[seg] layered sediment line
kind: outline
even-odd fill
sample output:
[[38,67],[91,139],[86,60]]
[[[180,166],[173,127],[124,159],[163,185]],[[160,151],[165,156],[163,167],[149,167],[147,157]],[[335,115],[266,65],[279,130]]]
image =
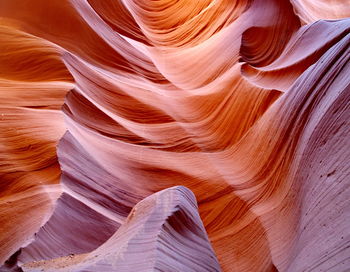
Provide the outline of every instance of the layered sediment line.
[[[138,263],[137,272],[169,268],[175,271],[199,271],[198,262],[208,271],[340,271],[349,269],[349,149],[350,81],[349,76],[350,11],[343,1],[272,0],[218,1],[68,0],[2,0],[0,4],[0,179],[0,262],[24,264],[25,269],[62,269],[97,271],[103,266],[114,272],[116,263],[125,269],[143,254],[148,261]],[[135,245],[144,238],[151,250],[144,252]],[[157,243],[162,243],[166,250],[160,251]],[[191,245],[185,241],[196,235]],[[193,197],[190,190],[198,201],[198,211]],[[197,262],[189,256],[199,256]],[[121,251],[125,259],[118,259]],[[186,222],[191,218],[190,229]]]

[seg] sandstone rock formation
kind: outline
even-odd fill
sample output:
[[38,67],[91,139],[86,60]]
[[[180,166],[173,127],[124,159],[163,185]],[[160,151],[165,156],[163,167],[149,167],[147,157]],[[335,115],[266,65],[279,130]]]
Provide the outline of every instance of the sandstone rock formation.
[[192,192],[184,187],[179,186],[163,190],[148,197],[136,205],[131,212],[126,221],[111,238],[100,247],[90,253],[53,260],[27,264],[23,266],[24,271],[142,271],[220,271],[220,267],[214,254],[197,210],[196,200]]
[[350,5],[349,1],[273,0],[49,0],[0,0],[0,7],[0,249],[0,270],[55,271],[220,271],[345,271],[350,268],[350,137],[349,132],[350,108]]

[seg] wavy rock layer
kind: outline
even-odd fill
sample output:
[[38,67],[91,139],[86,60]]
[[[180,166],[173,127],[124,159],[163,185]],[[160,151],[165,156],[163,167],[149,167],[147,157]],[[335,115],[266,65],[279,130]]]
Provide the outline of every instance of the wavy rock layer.
[[54,260],[27,264],[21,267],[26,271],[168,271],[220,271],[220,267],[214,254],[197,210],[196,200],[192,192],[184,187],[173,187],[154,194],[139,202],[133,209],[123,225],[118,230],[115,234],[100,247],[88,254],[71,256]]
[[[50,265],[61,265],[65,260],[55,258],[77,254],[69,265],[72,270],[111,264],[108,258],[120,251],[110,243],[116,239],[127,240],[138,234],[133,224],[143,221],[147,216],[129,221],[133,207],[143,199],[145,204],[161,195],[172,195],[173,189],[155,196],[156,192],[182,184],[194,192],[198,202],[199,213],[223,271],[344,271],[350,267],[349,192],[349,157],[350,81],[349,76],[350,10],[347,1],[267,0],[165,1],[122,0],[118,1],[72,0],[2,0],[0,4],[1,40],[0,47],[1,142],[0,249],[0,262],[13,255],[10,262],[29,263],[36,261],[55,259]],[[195,250],[185,243],[186,231],[168,254],[176,254],[182,248],[194,255]],[[196,217],[197,235],[205,233],[193,207],[185,214]],[[150,226],[152,234],[161,228],[156,224],[167,220],[158,218]],[[126,251],[126,262],[137,255],[134,250]],[[174,220],[183,221],[182,228],[186,227],[185,220],[177,213]],[[214,262],[208,271],[219,269]],[[131,233],[117,236],[131,227]],[[211,256],[210,245],[206,244],[207,254]],[[92,258],[95,251],[99,258]]]
[[20,247],[29,242],[34,234],[47,220],[52,211],[52,205],[59,196],[61,191],[58,185],[60,176],[60,171],[56,154],[56,143],[63,136],[65,129],[63,118],[60,108],[66,93],[73,87],[72,78],[64,66],[56,46],[44,40],[14,28],[10,20],[0,19],[0,115],[0,131],[1,135],[0,150],[0,264]]

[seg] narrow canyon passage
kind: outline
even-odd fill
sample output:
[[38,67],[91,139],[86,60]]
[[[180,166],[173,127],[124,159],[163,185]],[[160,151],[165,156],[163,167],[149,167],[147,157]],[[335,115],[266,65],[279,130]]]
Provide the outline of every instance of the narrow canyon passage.
[[0,0],[0,271],[259,271],[328,271],[341,272],[350,270],[350,36],[350,0],[49,0]]

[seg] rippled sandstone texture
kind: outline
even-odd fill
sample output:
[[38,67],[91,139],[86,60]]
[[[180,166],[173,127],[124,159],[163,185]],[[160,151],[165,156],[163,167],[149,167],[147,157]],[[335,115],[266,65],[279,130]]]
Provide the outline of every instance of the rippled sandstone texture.
[[321,0],[200,0],[161,1],[149,0],[0,0],[0,263],[4,264],[0,270],[54,271],[345,271],[350,268],[350,137],[349,133],[350,105],[350,4],[348,0],[329,1]]

